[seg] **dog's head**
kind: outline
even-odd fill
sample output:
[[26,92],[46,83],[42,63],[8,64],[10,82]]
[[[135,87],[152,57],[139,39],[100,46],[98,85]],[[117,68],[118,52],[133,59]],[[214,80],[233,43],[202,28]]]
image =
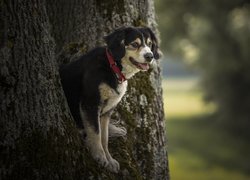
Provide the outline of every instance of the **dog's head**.
[[158,46],[158,42],[156,37],[150,28],[144,27],[137,28],[133,27],[124,27],[117,29],[112,33],[106,36],[105,38],[108,48],[117,62],[118,66],[122,69],[121,60],[126,61],[136,68],[142,71],[145,71],[149,69],[149,64],[155,59],[159,59],[160,57]]

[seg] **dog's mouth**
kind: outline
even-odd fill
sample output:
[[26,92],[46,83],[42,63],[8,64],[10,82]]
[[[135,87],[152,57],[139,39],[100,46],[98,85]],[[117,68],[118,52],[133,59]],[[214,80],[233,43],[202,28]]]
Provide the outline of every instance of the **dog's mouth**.
[[130,62],[134,65],[139,69],[145,71],[147,71],[149,68],[149,64],[147,63],[141,63],[137,62],[134,58],[130,57],[129,58]]

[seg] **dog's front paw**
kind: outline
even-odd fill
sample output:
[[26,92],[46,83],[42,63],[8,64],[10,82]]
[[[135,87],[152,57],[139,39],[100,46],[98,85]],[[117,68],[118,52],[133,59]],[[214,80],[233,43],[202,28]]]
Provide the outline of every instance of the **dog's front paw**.
[[127,131],[125,127],[118,127],[110,123],[109,126],[109,137],[115,137],[126,136],[127,132]]
[[118,173],[120,169],[120,165],[119,164],[115,159],[111,158],[109,161],[107,168],[109,171],[116,173]]
[[104,153],[99,153],[95,154],[92,154],[92,157],[96,160],[94,161],[99,162],[97,163],[104,167],[107,167],[109,164],[109,162],[106,157]]

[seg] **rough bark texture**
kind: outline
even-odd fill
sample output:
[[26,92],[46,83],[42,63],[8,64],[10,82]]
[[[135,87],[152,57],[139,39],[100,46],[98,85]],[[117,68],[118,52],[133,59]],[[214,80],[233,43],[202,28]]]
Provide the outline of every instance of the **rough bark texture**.
[[77,164],[82,164],[80,155],[81,142],[73,124],[67,107],[61,87],[56,63],[54,50],[55,44],[49,32],[49,23],[45,8],[44,2],[40,1],[33,1],[32,3],[27,1],[1,1],[1,29],[1,41],[4,40],[1,46],[0,77],[0,115],[1,119],[0,124],[1,149],[0,154],[0,171],[1,179],[60,179],[67,177],[77,178],[81,173]]
[[124,179],[168,179],[168,170],[161,83],[159,66],[157,65],[147,73],[140,73],[129,81],[129,89],[113,116],[119,123],[127,128],[128,134],[126,138],[118,138],[110,139],[110,150],[114,157],[120,162],[121,170],[119,174],[113,174],[96,165],[85,148],[75,127],[64,97],[58,74],[58,65],[69,61],[92,48],[103,43],[103,36],[122,25],[147,25],[156,31],[153,0],[130,0],[126,1],[120,0],[97,0],[93,1],[83,0],[71,0],[46,1],[33,0],[29,2],[19,0],[7,1],[0,1],[1,17],[0,22],[1,26],[0,33],[1,40],[0,69],[0,139],[0,179]]

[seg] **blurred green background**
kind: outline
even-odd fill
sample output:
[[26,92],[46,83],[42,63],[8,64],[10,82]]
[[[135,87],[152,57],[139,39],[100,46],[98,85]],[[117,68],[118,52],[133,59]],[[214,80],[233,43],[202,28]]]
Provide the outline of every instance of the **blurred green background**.
[[155,0],[157,19],[161,36],[161,48],[164,53],[164,57],[162,61],[163,71],[164,104],[167,121],[167,131],[170,172],[171,180],[250,180],[250,174],[250,98],[250,2],[246,0]]

